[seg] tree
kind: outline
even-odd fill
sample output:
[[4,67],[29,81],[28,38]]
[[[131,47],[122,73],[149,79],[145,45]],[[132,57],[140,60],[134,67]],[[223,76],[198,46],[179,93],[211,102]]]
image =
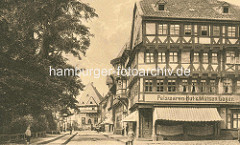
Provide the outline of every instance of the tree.
[[31,114],[35,116],[56,108],[64,109],[68,108],[77,109],[75,97],[84,86],[81,82],[81,79],[76,76],[62,77],[57,77],[49,76],[49,66],[57,68],[71,68],[72,66],[67,63],[67,59],[63,56],[68,53],[81,59],[90,45],[90,37],[93,36],[85,24],[88,20],[98,16],[92,7],[77,0],[2,0],[0,4],[0,75],[0,117],[5,119],[1,121],[0,128],[17,116],[21,116]]

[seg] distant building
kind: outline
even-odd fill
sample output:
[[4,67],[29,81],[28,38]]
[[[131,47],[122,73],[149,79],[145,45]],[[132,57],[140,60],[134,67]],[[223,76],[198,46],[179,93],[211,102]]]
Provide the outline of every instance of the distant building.
[[90,130],[91,128],[92,127],[99,123],[98,119],[99,117],[99,104],[102,100],[103,98],[96,88],[96,87],[93,86],[93,83],[89,83],[85,88],[84,90],[78,98],[77,96],[77,101],[79,102],[78,106],[80,110],[80,112],[79,113],[75,115],[75,120],[77,120],[78,126],[78,128],[85,130]]
[[[116,94],[113,99],[113,107],[114,127],[115,133],[120,133],[124,128],[124,122],[127,122],[135,132],[137,138],[149,138],[161,140],[168,139],[170,140],[207,139],[219,138],[224,139],[232,139],[237,137],[237,129],[240,128],[240,14],[240,7],[221,1],[211,0],[142,0],[136,3],[133,13],[133,21],[130,42],[124,48],[116,58],[110,61],[114,68],[127,69],[147,70],[168,69],[173,71],[172,75],[157,75],[150,74],[143,76],[123,76],[115,75],[114,82],[116,85]],[[177,76],[177,70],[181,68],[190,69],[190,76]]]
[[100,124],[102,128],[102,131],[109,132],[113,132],[113,128],[114,124],[113,125],[114,120],[113,113],[112,102],[113,104],[113,98],[115,95],[116,89],[116,85],[115,87],[114,81],[112,76],[108,76],[106,81],[106,85],[107,83],[109,89],[108,93],[104,96],[103,100],[100,102],[99,106],[100,116],[99,114]]

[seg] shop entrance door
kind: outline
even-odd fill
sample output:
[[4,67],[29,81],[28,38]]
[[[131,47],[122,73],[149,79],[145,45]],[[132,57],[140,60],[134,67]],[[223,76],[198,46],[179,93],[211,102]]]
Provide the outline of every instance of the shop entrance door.
[[143,138],[151,138],[152,134],[152,109],[146,108],[142,109],[139,109],[140,113],[140,137]]

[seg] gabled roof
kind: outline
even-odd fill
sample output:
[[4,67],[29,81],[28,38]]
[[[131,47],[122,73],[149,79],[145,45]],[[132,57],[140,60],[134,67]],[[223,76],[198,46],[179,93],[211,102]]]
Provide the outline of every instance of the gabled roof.
[[125,44],[121,49],[118,54],[117,57],[112,60],[111,59],[111,64],[112,64],[117,61],[120,61],[122,57],[123,57],[126,51],[130,50],[130,45],[129,47],[130,43],[129,42],[125,43]]
[[226,2],[215,0],[165,0],[166,2],[165,6],[167,10],[161,11],[159,11],[156,6],[156,4],[160,1],[158,0],[142,0],[136,4],[137,8],[140,9],[139,11],[142,16],[157,17],[179,18],[190,18],[207,19],[228,20],[240,20],[240,7],[232,4],[229,4],[229,13],[223,13],[223,5],[226,5]]
[[[81,94],[80,96],[77,96],[77,100],[81,106],[84,105],[99,105],[99,104],[103,98],[96,88],[97,87],[94,87],[92,83],[90,83],[87,85],[86,86],[84,90]],[[92,104],[90,103],[91,101],[92,103]]]

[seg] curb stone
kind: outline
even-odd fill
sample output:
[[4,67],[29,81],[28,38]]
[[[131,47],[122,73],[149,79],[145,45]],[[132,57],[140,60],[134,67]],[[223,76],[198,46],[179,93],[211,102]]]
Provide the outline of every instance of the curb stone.
[[35,144],[47,144],[51,142],[55,141],[67,135],[68,134],[64,134],[62,135],[57,137],[49,140],[37,143],[32,143]]

